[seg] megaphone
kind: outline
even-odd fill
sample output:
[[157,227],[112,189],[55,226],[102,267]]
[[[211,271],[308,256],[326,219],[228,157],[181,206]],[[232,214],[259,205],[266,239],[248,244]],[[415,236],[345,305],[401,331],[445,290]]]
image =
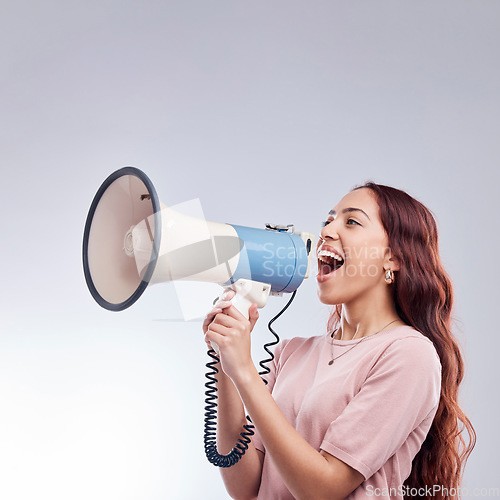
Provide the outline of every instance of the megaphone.
[[265,306],[268,296],[294,292],[309,275],[311,264],[311,252],[314,236],[308,232],[295,233],[292,226],[268,225],[263,229],[209,221],[181,213],[160,202],[153,184],[144,172],[134,167],[125,167],[114,172],[102,183],[91,204],[85,225],[83,243],[83,265],[86,282],[93,297],[99,305],[110,311],[121,311],[135,303],[149,285],[178,280],[211,282],[237,291],[232,303],[247,317],[250,305],[255,301],[259,307]]

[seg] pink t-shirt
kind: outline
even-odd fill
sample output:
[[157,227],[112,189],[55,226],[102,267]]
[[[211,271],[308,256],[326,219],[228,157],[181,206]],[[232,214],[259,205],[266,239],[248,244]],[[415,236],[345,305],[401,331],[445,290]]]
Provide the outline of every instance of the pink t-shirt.
[[[318,450],[324,450],[360,472],[366,479],[347,499],[363,499],[367,497],[396,499],[403,497],[403,482],[410,474],[412,461],[424,441],[435,415],[440,398],[441,364],[432,342],[416,330],[408,326],[398,326],[368,337],[346,341],[332,340],[330,335],[284,340],[275,347],[275,360],[269,364],[271,371],[266,377],[275,400],[287,419],[312,447]],[[265,455],[261,483],[258,499],[269,500],[293,499],[274,466],[270,456]],[[265,448],[256,431],[253,441],[257,449],[265,452]],[[332,357],[336,358],[332,365],[328,364]]]

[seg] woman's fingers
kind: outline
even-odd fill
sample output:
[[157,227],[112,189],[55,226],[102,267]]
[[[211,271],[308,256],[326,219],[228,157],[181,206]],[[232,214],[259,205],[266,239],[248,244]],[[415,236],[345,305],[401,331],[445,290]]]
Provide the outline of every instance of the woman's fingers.
[[212,348],[211,343],[216,343],[219,347],[224,341],[224,336],[213,329],[213,326],[210,327],[205,334],[205,342]]
[[235,319],[227,314],[223,313],[221,313],[216,315],[213,321],[214,324],[218,324],[225,327],[230,328],[236,328],[240,324],[238,320]]
[[259,317],[256,304],[253,304],[249,311],[249,318],[248,320],[237,310],[233,307],[229,308],[225,312],[217,314],[207,327],[207,330],[215,331],[216,332],[223,336],[246,333],[250,333]]
[[234,291],[230,290],[226,290],[214,305],[211,311],[208,312],[204,320],[202,327],[204,334],[209,326],[216,316],[218,314],[229,308],[231,305],[230,299],[235,295]]
[[231,301],[235,294],[234,290],[230,289],[228,289],[222,294],[221,295],[216,302],[215,301],[214,307],[225,308],[229,307],[231,305]]
[[207,314],[203,322],[202,329],[205,334],[209,326],[212,322],[217,314],[223,311],[219,308],[214,307],[208,314]]
[[221,300],[225,300],[230,301],[236,294],[236,292],[235,291],[231,289],[227,289],[221,296]]
[[255,324],[259,316],[257,310],[257,306],[254,302],[249,309],[248,314],[249,312],[249,317],[247,318],[235,307],[229,308],[223,312],[238,321],[247,320],[251,322],[252,328]]
[[251,325],[251,330],[254,327],[259,317],[259,314],[257,304],[253,303],[249,310],[249,321]]

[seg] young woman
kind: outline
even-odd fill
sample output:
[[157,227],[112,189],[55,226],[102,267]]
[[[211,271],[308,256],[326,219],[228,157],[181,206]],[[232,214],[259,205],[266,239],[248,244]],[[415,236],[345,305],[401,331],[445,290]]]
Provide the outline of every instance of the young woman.
[[[294,499],[393,498],[414,497],[456,498],[463,466],[474,445],[475,435],[472,425],[458,405],[457,394],[463,375],[463,362],[458,345],[451,332],[452,286],[440,262],[436,224],[428,209],[404,192],[387,186],[368,183],[347,194],[330,212],[321,232],[317,247],[318,267],[318,295],[321,302],[333,306],[326,335],[286,340],[277,345],[267,387],[262,381],[250,356],[250,334],[258,318],[257,306],[251,306],[249,321],[230,305],[231,291],[207,315],[203,327],[206,341],[217,343],[220,349],[218,447],[220,453],[228,453],[236,443],[245,421],[245,408],[257,430],[245,455],[235,466],[221,471],[229,495],[236,499]],[[469,436],[468,443],[462,435],[465,428]]]

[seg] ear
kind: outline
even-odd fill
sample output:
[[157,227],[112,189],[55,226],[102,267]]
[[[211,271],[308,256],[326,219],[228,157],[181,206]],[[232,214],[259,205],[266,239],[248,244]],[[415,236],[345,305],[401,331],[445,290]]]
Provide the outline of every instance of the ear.
[[392,250],[388,247],[386,247],[384,253],[384,269],[390,269],[393,271],[399,271],[400,267],[400,265],[399,261],[393,254]]

